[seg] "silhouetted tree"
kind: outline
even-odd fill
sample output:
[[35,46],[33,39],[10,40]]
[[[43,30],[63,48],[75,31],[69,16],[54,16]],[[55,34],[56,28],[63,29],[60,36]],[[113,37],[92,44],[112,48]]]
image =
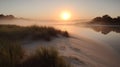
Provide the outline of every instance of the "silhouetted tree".
[[117,19],[120,23],[120,16],[118,16]]
[[4,17],[4,15],[2,14],[0,14],[0,19],[3,19]]
[[105,22],[111,22],[112,20],[112,18],[108,15],[104,15],[103,17],[102,15],[102,20]]
[[8,19],[11,20],[9,19],[14,19],[16,18],[12,15],[8,15],[0,14],[0,19]]
[[16,18],[12,15],[7,15],[6,18],[9,19],[13,19]]
[[101,21],[102,18],[101,17],[97,17],[92,20],[94,21]]
[[90,23],[92,24],[96,24],[109,25],[120,25],[120,16],[119,16],[116,18],[112,18],[112,17],[108,15],[104,15],[101,17],[97,17],[93,19]]

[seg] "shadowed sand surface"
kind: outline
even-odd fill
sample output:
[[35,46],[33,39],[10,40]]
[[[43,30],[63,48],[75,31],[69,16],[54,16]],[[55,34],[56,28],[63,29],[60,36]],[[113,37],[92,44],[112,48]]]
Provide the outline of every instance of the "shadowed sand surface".
[[104,44],[99,43],[86,38],[80,37],[81,38],[72,37],[68,38],[62,37],[58,37],[60,38],[53,39],[53,40],[49,42],[43,41],[38,41],[28,42],[28,43],[26,42],[23,46],[27,52],[28,54],[33,53],[34,53],[34,52],[37,48],[38,50],[41,45],[44,46],[49,46],[47,47],[51,46],[55,47],[59,52],[61,56],[64,56],[66,60],[68,60],[71,64],[72,62],[73,66],[78,67],[120,67],[120,63],[119,65],[120,60],[119,56],[117,54],[111,46]]

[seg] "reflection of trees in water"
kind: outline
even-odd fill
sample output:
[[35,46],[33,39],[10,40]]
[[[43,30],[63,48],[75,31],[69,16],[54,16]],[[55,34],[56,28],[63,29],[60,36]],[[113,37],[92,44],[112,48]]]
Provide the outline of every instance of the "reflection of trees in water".
[[111,32],[113,32],[120,33],[120,26],[115,26],[117,27],[113,26],[90,26],[90,28],[91,28],[97,32],[101,32],[101,33],[106,35]]

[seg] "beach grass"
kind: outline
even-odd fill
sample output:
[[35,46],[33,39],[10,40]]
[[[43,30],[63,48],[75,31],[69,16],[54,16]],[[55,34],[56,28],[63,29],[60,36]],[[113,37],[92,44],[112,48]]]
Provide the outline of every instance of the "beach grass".
[[24,27],[23,26],[9,25],[0,25],[0,39],[16,40],[23,40],[27,39],[34,40],[44,40],[49,41],[54,37],[58,37],[60,34],[60,36],[69,37],[69,35],[67,31],[63,31],[56,29],[52,27],[40,26],[34,26],[36,25]]
[[68,63],[67,62],[62,56],[60,56],[57,50],[51,47],[42,47],[42,46],[37,50],[36,50],[35,54],[31,54],[30,56],[25,56],[25,52],[22,47],[22,43],[20,41],[29,39],[32,40],[41,40],[50,41],[52,38],[61,36],[68,37],[69,37],[69,35],[67,31],[63,31],[56,29],[52,27],[40,26],[27,26],[27,27],[12,25],[0,25],[0,67],[68,67],[72,66]]
[[31,56],[22,63],[22,66],[25,67],[71,67],[71,64],[69,63],[65,60],[64,59],[63,57],[59,55],[58,51],[52,47],[40,47],[36,52],[36,53]]
[[0,67],[14,67],[18,64],[19,64],[24,55],[24,51],[22,49],[21,45],[17,42],[12,42],[8,40],[0,40]]

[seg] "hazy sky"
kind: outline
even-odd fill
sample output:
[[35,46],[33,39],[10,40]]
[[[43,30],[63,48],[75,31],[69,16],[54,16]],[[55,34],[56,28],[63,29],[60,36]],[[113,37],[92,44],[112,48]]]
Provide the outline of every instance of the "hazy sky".
[[2,13],[6,15],[7,14],[12,14],[16,16],[16,17],[20,17],[36,19],[59,19],[59,14],[60,16],[61,11],[66,11],[66,10],[71,12],[73,20],[74,19],[87,19],[92,18],[97,16],[101,16],[105,14],[108,14],[114,17],[119,16],[120,16],[120,0],[0,0],[0,13]]

